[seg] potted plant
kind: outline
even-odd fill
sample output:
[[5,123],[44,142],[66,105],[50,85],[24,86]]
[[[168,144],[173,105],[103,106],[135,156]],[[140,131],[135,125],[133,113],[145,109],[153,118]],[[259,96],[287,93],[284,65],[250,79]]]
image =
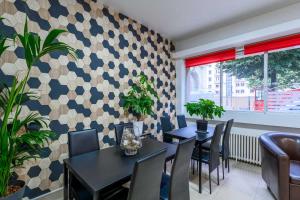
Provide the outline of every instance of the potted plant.
[[155,91],[153,81],[148,80],[147,76],[143,74],[141,74],[137,77],[139,77],[138,81],[132,85],[127,95],[125,95],[121,98],[124,100],[124,106],[125,110],[132,114],[136,117],[137,121],[133,121],[135,134],[140,135],[142,134],[143,130],[143,123],[142,118],[148,115],[152,115],[153,114],[154,98],[159,99],[157,92]]
[[196,121],[197,125],[197,130],[200,132],[207,132],[208,119],[209,120],[215,119],[214,118],[215,116],[219,117],[223,116],[222,115],[225,111],[223,107],[221,106],[216,105],[215,102],[208,99],[199,99],[199,101],[197,102],[190,102],[186,104],[185,105],[186,109],[190,116],[194,115],[199,116],[203,119],[201,119]]
[[[57,37],[66,31],[58,29],[51,30],[43,42],[38,34],[29,32],[28,28],[27,19],[26,20],[23,34],[17,34],[11,42],[19,42],[24,49],[27,70],[21,74],[15,75],[12,82],[9,86],[4,83],[0,88],[0,118],[1,116],[0,130],[0,200],[17,200],[22,199],[25,188],[25,181],[16,180],[13,175],[16,167],[22,167],[25,161],[39,157],[41,150],[48,141],[54,138],[55,134],[47,129],[47,119],[39,115],[39,113],[33,112],[28,113],[25,117],[21,117],[22,105],[28,101],[37,99],[40,97],[35,93],[25,88],[29,78],[32,67],[39,61],[41,57],[52,52],[62,51],[67,52],[76,59],[76,54],[74,49],[66,44],[57,40]],[[9,46],[7,45],[9,38],[0,34],[0,58]],[[31,128],[33,123],[39,127],[37,128]]]

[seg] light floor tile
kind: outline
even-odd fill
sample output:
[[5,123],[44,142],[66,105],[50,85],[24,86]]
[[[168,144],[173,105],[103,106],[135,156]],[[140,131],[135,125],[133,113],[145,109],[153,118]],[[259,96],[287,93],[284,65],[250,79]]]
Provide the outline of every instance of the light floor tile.
[[[196,171],[194,175],[190,172],[190,199],[193,200],[274,200],[273,196],[271,195],[261,177],[261,168],[259,167],[243,163],[232,161],[231,164],[231,170],[229,174],[225,169],[225,180],[222,179],[222,171],[220,167],[220,184],[221,185],[217,186],[217,177],[216,172],[212,172],[212,195],[209,194],[208,169],[206,165],[203,165],[202,180],[202,194],[198,193],[198,174]],[[63,200],[63,194],[62,189],[56,192],[37,199],[40,200]],[[167,168],[170,169],[170,163]]]

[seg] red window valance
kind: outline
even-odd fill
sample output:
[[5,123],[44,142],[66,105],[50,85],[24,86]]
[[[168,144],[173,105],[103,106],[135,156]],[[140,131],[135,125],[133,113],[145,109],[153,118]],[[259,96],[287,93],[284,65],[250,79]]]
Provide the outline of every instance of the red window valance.
[[285,48],[291,47],[295,46],[300,45],[300,34],[296,34],[292,35],[279,38],[269,40],[256,43],[247,45],[244,46],[244,54],[246,55],[258,53],[280,49]]
[[226,61],[230,60],[234,60],[236,56],[236,52],[234,48],[233,49],[229,49],[221,51],[211,53],[203,55],[197,56],[198,57],[189,58],[185,60],[185,64],[186,68],[194,67],[196,66],[208,64],[218,62]]

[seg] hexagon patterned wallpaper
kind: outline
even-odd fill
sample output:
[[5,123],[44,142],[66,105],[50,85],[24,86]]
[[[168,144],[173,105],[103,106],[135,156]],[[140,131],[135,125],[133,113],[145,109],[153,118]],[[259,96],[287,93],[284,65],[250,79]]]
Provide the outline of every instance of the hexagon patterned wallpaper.
[[[17,170],[19,178],[27,180],[26,197],[32,198],[55,189],[62,187],[62,160],[67,157],[67,131],[78,130],[89,128],[95,128],[99,131],[100,144],[102,148],[114,144],[114,124],[131,120],[132,116],[125,115],[120,96],[128,91],[129,87],[141,71],[154,81],[160,97],[155,106],[155,115],[144,120],[146,130],[155,133],[160,133],[160,126],[159,117],[168,113],[174,120],[175,112],[175,67],[172,58],[173,45],[170,40],[164,38],[160,35],[131,19],[104,6],[95,0],[0,0],[0,15],[6,18],[4,24],[0,24],[0,30],[6,34],[13,35],[16,31],[21,32],[24,24],[26,13],[29,19],[30,30],[39,34],[44,37],[51,28],[63,28],[70,31],[59,38],[77,49],[79,60],[75,62],[68,56],[55,53],[45,57],[34,68],[27,86],[36,91],[42,96],[40,100],[30,102],[24,106],[24,114],[30,110],[39,112],[49,118],[49,127],[58,134],[58,139],[50,143],[41,154],[41,158],[35,161],[29,161],[24,168]],[[0,60],[0,80],[8,84],[11,82],[12,75],[17,74],[22,75],[25,66],[23,49],[15,45],[9,49]]]

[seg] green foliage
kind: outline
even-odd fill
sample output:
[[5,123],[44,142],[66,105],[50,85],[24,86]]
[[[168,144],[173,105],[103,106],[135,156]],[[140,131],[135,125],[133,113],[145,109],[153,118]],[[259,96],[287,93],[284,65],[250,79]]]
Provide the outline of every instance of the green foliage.
[[[5,44],[7,39],[7,38],[0,33],[0,57],[4,52],[9,46],[8,46]],[[2,17],[0,17],[0,22],[4,20],[4,18]]]
[[190,116],[194,115],[202,117],[203,120],[209,120],[214,119],[215,116],[219,117],[223,116],[222,115],[225,111],[223,107],[221,106],[217,106],[214,101],[212,101],[208,99],[199,99],[199,101],[197,102],[188,102],[190,103],[185,104],[186,109]]
[[[32,100],[36,100],[40,97],[35,93],[31,91],[25,91],[25,87],[27,83],[32,66],[45,55],[54,52],[61,51],[69,53],[72,57],[76,58],[75,49],[62,42],[58,42],[57,37],[66,31],[63,30],[55,29],[50,32],[43,43],[39,35],[28,31],[28,23],[26,18],[23,34],[16,34],[15,42],[20,41],[21,45],[24,49],[27,67],[27,71],[23,79],[19,81],[15,76],[13,80],[12,85],[8,87],[5,83],[0,86],[0,114],[1,118],[0,137],[0,197],[7,195],[7,188],[11,177],[15,167],[22,167],[26,160],[34,158],[38,158],[41,150],[47,142],[55,136],[55,134],[47,129],[47,119],[34,112],[29,113],[26,117],[20,117],[22,106],[25,102]],[[0,56],[8,47],[6,43],[7,38],[1,35],[0,36]],[[31,130],[27,128],[31,123],[38,125],[43,129],[40,130]]]
[[[268,73],[269,78],[268,80],[270,88],[276,88],[274,87],[285,88],[290,88],[296,83],[300,83],[300,48],[282,51],[274,52],[268,54],[269,58],[269,62]],[[257,55],[255,56],[251,56],[231,61],[221,63],[222,69],[227,73],[231,73],[239,78],[244,78],[248,80],[250,88],[254,89],[262,87],[263,83],[263,72],[264,60],[263,55]]]
[[130,90],[127,95],[125,95],[122,97],[124,101],[124,108],[129,112],[131,112],[139,121],[141,117],[147,115],[151,115],[153,114],[153,110],[154,102],[153,98],[155,98],[159,99],[157,92],[155,91],[153,82],[148,80],[147,76],[143,75],[145,74],[140,74],[139,76],[139,80],[138,82],[133,84]]

